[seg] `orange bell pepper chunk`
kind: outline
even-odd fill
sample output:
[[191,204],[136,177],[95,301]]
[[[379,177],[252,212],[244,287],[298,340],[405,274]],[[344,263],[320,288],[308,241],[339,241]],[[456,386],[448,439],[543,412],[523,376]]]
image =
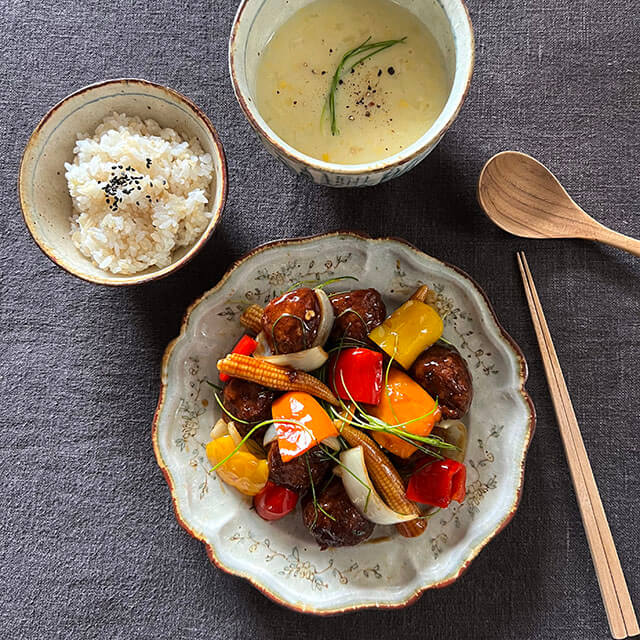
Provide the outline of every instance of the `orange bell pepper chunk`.
[[312,448],[328,437],[338,435],[336,428],[329,416],[316,399],[309,394],[301,392],[287,392],[272,404],[272,415],[274,420],[292,420],[301,424],[296,424],[284,422],[275,424],[278,437],[278,443],[281,457],[283,462],[287,462]]
[[[420,419],[403,426],[398,426],[401,430],[417,435],[428,436],[436,423],[440,421],[441,415],[440,409],[436,407],[436,402],[422,387],[406,374],[398,369],[390,368],[387,385],[383,390],[380,405],[369,408],[369,413],[392,426],[400,425],[411,420]],[[403,458],[409,458],[417,449],[413,445],[392,434],[381,432],[374,432],[373,437],[380,445],[389,451]]]

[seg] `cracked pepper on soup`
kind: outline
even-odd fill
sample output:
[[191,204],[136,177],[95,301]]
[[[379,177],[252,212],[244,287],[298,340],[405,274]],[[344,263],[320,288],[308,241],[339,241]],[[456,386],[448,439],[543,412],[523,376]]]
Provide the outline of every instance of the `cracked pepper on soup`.
[[262,116],[275,133],[297,150],[322,161],[343,164],[359,164],[380,160],[402,151],[419,139],[435,121],[443,109],[451,87],[443,56],[434,38],[424,24],[410,12],[389,0],[317,0],[298,11],[277,30],[262,53],[257,79],[257,106]]

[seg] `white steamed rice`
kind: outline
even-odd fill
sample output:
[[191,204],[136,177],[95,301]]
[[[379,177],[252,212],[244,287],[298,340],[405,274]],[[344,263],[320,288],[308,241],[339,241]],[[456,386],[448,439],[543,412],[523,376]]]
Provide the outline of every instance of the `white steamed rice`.
[[92,138],[80,133],[74,151],[74,163],[65,163],[67,182],[74,210],[71,220],[71,237],[76,247],[100,268],[119,274],[132,274],[153,266],[167,266],[175,248],[191,244],[203,233],[213,214],[207,208],[209,191],[214,172],[211,156],[204,152],[197,140],[183,141],[175,131],[169,128],[164,129],[155,121],[113,113],[98,126]]

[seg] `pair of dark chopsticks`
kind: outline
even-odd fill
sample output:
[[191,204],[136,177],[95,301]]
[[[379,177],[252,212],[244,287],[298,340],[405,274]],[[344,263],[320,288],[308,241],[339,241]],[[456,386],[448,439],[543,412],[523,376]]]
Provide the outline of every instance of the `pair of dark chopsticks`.
[[517,257],[534,326],[568,463],[604,604],[612,636],[617,639],[638,635],[640,631],[618,556],[577,421],[574,410],[526,258],[523,252],[518,252]]

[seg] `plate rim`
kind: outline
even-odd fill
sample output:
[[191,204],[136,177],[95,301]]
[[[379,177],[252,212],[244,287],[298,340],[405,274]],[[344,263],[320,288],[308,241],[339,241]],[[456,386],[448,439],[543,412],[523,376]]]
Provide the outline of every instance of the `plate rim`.
[[[493,306],[483,288],[467,273],[459,267],[429,255],[405,239],[393,236],[372,237],[360,231],[345,230],[312,235],[274,240],[258,245],[233,262],[214,286],[206,291],[187,307],[182,319],[178,336],[169,342],[162,357],[159,395],[152,423],[152,444],[157,463],[168,485],[177,521],[191,536],[205,545],[208,558],[212,564],[226,573],[243,578],[270,600],[293,611],[321,616],[328,616],[368,609],[400,609],[415,603],[427,590],[444,588],[452,584],[462,576],[485,546],[509,524],[515,515],[522,497],[527,456],[536,427],[537,416],[534,404],[526,388],[528,377],[528,365],[523,351],[499,321]],[[467,280],[483,299],[503,339],[512,351],[520,366],[518,390],[528,410],[528,419],[520,462],[520,476],[513,503],[504,517],[489,534],[473,547],[464,561],[453,574],[440,581],[418,586],[411,595],[398,602],[361,602],[342,607],[323,609],[287,601],[282,598],[273,590],[262,584],[252,575],[226,565],[217,556],[214,546],[204,536],[189,525],[180,510],[172,476],[161,454],[158,439],[158,421],[166,400],[168,365],[175,346],[186,334],[191,314],[199,304],[222,287],[236,269],[256,255],[276,247],[303,245],[312,241],[339,236],[345,236],[376,243],[394,242],[403,245],[420,256],[424,256],[453,270]]]

